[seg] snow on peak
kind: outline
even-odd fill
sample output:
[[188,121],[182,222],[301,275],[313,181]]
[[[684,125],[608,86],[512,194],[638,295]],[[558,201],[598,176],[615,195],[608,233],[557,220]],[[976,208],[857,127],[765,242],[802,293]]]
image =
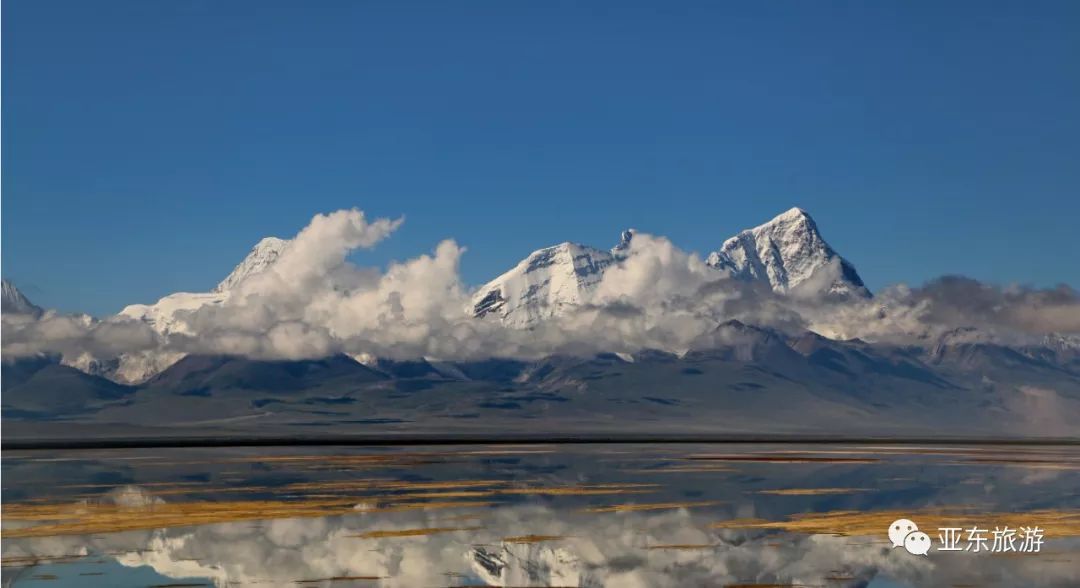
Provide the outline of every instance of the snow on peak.
[[14,314],[39,316],[44,312],[41,308],[35,305],[11,282],[3,278],[0,282],[0,312],[7,314]]
[[138,320],[145,323],[158,333],[165,335],[176,333],[193,334],[186,320],[191,313],[209,304],[220,304],[228,298],[228,291],[223,292],[197,293],[179,292],[167,295],[153,304],[135,304],[127,306],[120,311],[119,315]]
[[259,241],[229,275],[210,292],[178,292],[165,296],[153,304],[136,304],[125,307],[119,314],[145,323],[159,333],[165,335],[176,333],[192,333],[186,319],[191,313],[205,306],[220,304],[227,300],[232,289],[249,277],[265,270],[275,263],[281,254],[291,244],[289,240],[272,237],[268,237]]
[[[708,256],[707,264],[739,279],[762,280],[778,293],[825,294],[836,296],[870,296],[852,265],[836,253],[822,238],[812,217],[804,209],[793,207],[764,224],[744,231],[724,242],[722,248]],[[608,252],[574,243],[565,243],[535,251],[515,267],[479,289],[474,297],[470,311],[477,317],[496,317],[509,327],[525,327],[561,314],[569,308],[589,302],[606,268],[625,260],[637,231],[629,229],[622,232],[619,243]]]
[[780,221],[794,221],[805,222],[807,221],[812,223],[813,221],[809,214],[803,209],[799,207],[793,207],[777,216],[769,223],[774,223]]
[[801,208],[795,207],[756,227],[745,230],[724,242],[720,249],[709,255],[707,263],[711,266],[732,271],[739,278],[767,281],[774,291],[784,293],[811,288],[814,292],[845,296],[870,296],[868,291],[852,265],[840,256],[824,241],[812,217]]
[[[229,298],[232,289],[249,277],[265,270],[274,264],[291,241],[275,237],[268,237],[259,241],[229,275],[210,292],[179,292],[167,295],[153,304],[133,304],[122,309],[118,315],[143,322],[159,334],[167,336],[174,334],[194,334],[188,320],[194,312],[206,306],[223,304]],[[121,356],[115,379],[122,382],[138,382],[149,378],[182,358],[184,354],[164,351],[149,351],[139,354],[125,354]]]
[[618,257],[628,254],[632,239],[637,232],[636,229],[630,228],[623,231],[620,236],[620,241],[612,250],[612,254]]
[[242,262],[236,266],[230,274],[211,291],[217,293],[229,291],[248,277],[263,271],[275,263],[283,251],[287,248],[291,241],[275,237],[267,237],[259,241],[251,250]]
[[473,299],[472,312],[477,317],[496,316],[509,326],[523,327],[560,314],[567,308],[579,305],[587,301],[599,282],[604,270],[615,262],[615,256],[610,252],[574,243],[566,242],[535,251],[509,271],[480,288]]

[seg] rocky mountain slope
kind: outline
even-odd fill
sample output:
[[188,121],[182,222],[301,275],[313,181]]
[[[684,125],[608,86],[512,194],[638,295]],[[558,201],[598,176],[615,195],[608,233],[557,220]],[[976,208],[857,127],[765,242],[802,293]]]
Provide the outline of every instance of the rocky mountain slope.
[[23,293],[12,283],[5,279],[0,280],[0,305],[4,314],[10,314],[30,315],[36,317],[43,315],[43,309],[31,303]]
[[1062,437],[1076,431],[1070,415],[1080,414],[1080,369],[1044,355],[1042,348],[1027,351],[980,343],[936,341],[920,348],[827,339],[813,333],[788,334],[731,321],[718,327],[732,333],[730,345],[690,350],[682,354],[648,350],[632,354],[601,354],[589,357],[553,356],[531,361],[497,358],[474,362],[376,361],[367,366],[347,356],[297,361],[264,361],[233,357],[187,356],[140,386],[124,386],[40,359],[4,363],[2,376],[4,425],[62,434],[64,430],[115,423],[171,434],[208,427],[245,435],[316,431],[387,432],[412,431],[502,434],[532,433],[620,433],[632,422],[634,432],[664,434],[686,433],[829,434],[865,435]]

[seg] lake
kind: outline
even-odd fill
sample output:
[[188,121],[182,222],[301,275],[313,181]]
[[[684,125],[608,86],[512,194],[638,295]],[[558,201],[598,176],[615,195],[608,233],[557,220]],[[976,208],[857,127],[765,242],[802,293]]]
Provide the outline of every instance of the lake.
[[[767,444],[632,444],[150,449],[3,452],[3,581],[5,586],[582,586],[904,586],[1077,586],[1080,582],[1080,449],[1076,446]],[[888,528],[900,519],[912,521],[932,543],[924,556],[893,545]]]

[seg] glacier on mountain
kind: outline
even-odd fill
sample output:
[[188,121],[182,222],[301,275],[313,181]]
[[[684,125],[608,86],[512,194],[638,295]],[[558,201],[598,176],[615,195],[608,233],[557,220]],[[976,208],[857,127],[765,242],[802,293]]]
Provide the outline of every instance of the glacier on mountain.
[[274,264],[280,256],[288,247],[292,241],[275,237],[267,237],[258,242],[240,264],[235,267],[232,272],[213,289],[212,293],[221,293],[226,292],[234,288],[249,277],[265,270]]
[[[849,262],[837,254],[822,238],[814,221],[808,213],[797,207],[789,210],[762,225],[743,231],[725,241],[720,249],[710,254],[706,261],[710,266],[729,269],[739,278],[766,281],[776,293],[790,293],[799,291],[801,286],[814,283],[814,278],[821,276],[829,278],[829,283],[818,284],[810,294],[826,293],[831,295],[869,297],[869,293],[855,269]],[[840,270],[836,276],[823,276],[832,265]]]
[[605,270],[616,261],[611,252],[573,243],[565,243],[535,251],[512,269],[480,288],[473,301],[473,314],[478,317],[495,316],[508,326],[523,327],[561,315],[569,308],[586,303],[594,292]]
[[180,292],[167,295],[153,304],[139,304],[129,305],[120,311],[120,315],[144,322],[160,334],[165,335],[177,333],[193,334],[185,319],[192,312],[208,305],[220,305],[228,299],[232,290],[250,277],[264,271],[273,265],[290,244],[290,240],[273,237],[268,237],[259,241],[242,261],[231,271],[229,275],[209,292],[201,293]]
[[[800,208],[792,208],[762,225],[743,231],[724,242],[721,248],[708,256],[705,264],[722,272],[716,279],[726,277],[760,282],[779,294],[865,298],[871,296],[853,266],[833,250],[823,238],[811,216]],[[541,321],[564,315],[571,309],[590,303],[605,272],[619,264],[634,251],[632,244],[635,231],[631,229],[622,233],[619,243],[610,252],[574,243],[565,243],[535,251],[510,270],[478,289],[472,301],[472,315],[482,318],[497,318],[506,326],[519,328],[533,326]]]
[[[196,334],[187,321],[193,312],[208,306],[226,303],[234,289],[250,277],[264,271],[273,265],[290,244],[289,240],[271,237],[260,240],[226,278],[209,292],[180,292],[167,295],[153,304],[133,304],[122,309],[118,316],[133,319],[144,323],[163,336]],[[115,362],[105,363],[85,354],[70,361],[69,365],[86,372],[106,376],[123,383],[140,383],[159,373],[184,357],[185,353],[163,350],[145,350],[121,354]]]

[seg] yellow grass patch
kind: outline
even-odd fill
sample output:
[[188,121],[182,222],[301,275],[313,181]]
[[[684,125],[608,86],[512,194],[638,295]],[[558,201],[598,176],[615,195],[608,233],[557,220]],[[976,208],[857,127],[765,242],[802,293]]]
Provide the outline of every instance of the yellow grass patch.
[[439,527],[417,528],[394,530],[379,530],[347,536],[357,538],[370,539],[423,536],[460,531],[471,531],[483,529],[483,527],[475,526],[471,527]]
[[[317,517],[356,514],[356,500],[322,500],[285,501],[277,500],[189,502],[156,504],[134,507],[129,507],[106,504],[59,504],[43,505],[13,504],[5,505],[4,520],[42,523],[32,526],[4,529],[4,537],[34,537],[60,535],[77,535],[212,524],[228,522],[303,517]],[[362,510],[366,512],[390,512],[490,506],[491,502],[459,501],[435,501],[414,503],[388,504],[375,503]]]
[[788,489],[760,490],[758,494],[789,496],[802,496],[823,495],[844,494],[873,491],[868,488],[792,488]]
[[887,528],[895,519],[906,518],[916,521],[921,529],[936,529],[946,527],[958,527],[967,528],[977,525],[982,528],[989,526],[1008,526],[1013,528],[1037,526],[1044,530],[1045,536],[1080,536],[1080,510],[1040,510],[1012,513],[992,513],[974,512],[970,509],[955,508],[951,509],[926,509],[910,511],[834,511],[818,513],[798,513],[783,521],[767,521],[759,519],[735,519],[711,524],[712,528],[775,529],[808,534],[828,534],[842,536],[885,536]]
[[621,504],[616,505],[592,507],[583,509],[584,512],[600,513],[623,512],[631,512],[688,508],[717,505],[723,503],[716,501],[699,501],[697,502],[677,502],[655,503]]

